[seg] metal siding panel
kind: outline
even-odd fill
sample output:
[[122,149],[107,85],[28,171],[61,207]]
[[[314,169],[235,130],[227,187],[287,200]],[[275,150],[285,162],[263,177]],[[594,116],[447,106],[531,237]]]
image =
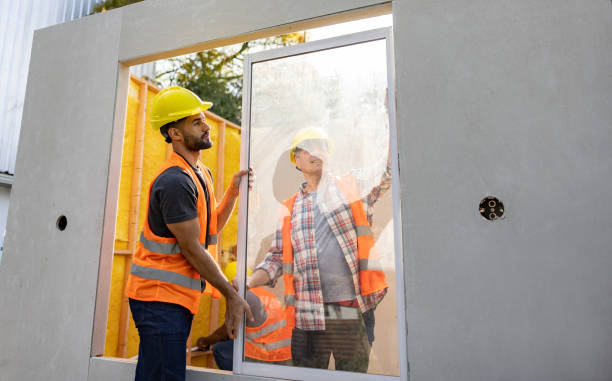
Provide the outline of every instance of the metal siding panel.
[[51,0],[34,4],[34,0],[4,2],[6,12],[1,12],[0,20],[1,44],[3,54],[0,58],[0,172],[14,173],[15,163],[27,76],[29,65],[33,31],[42,28],[68,21],[88,15],[99,0]]
[[21,2],[11,2],[7,13],[5,36],[5,40],[3,44],[3,53],[2,68],[0,76],[0,119],[0,172],[6,172],[8,169],[8,153],[10,145],[9,136],[10,127],[8,113],[9,108],[8,105],[10,101],[9,96],[10,94],[9,81],[12,76],[13,57],[17,55],[14,51],[17,45],[15,42],[11,43],[10,35],[16,34],[18,24],[7,22],[10,20],[19,20],[19,16],[23,3]]

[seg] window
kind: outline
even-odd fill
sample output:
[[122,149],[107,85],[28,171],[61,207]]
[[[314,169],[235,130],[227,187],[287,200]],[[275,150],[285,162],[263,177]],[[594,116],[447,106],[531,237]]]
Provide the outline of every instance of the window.
[[[393,86],[389,41],[390,29],[380,29],[251,55],[245,66],[245,77],[242,146],[242,158],[256,173],[256,184],[240,210],[239,253],[242,257],[242,285],[248,274],[249,284],[260,286],[250,289],[264,304],[266,317],[244,331],[241,346],[235,346],[235,371],[246,374],[311,379],[319,375],[329,376],[329,370],[353,371],[352,377],[400,377],[400,359],[406,359],[398,337],[403,336],[401,298],[401,275],[394,270],[401,267],[401,240],[399,232],[399,188],[391,185],[397,175],[395,148]],[[292,353],[291,360],[285,362],[287,349]],[[282,248],[289,243],[292,249],[290,254]],[[300,366],[299,372],[286,366]]]

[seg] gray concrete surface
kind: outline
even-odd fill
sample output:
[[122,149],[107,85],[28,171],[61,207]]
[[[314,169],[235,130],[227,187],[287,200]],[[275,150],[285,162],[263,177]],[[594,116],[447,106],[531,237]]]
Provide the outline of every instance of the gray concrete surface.
[[[136,364],[133,360],[119,360],[114,358],[96,357],[92,357],[90,361],[89,376],[88,381],[105,381],[109,380],[118,381],[133,381],[134,375]],[[204,379],[207,381],[267,381],[280,380],[277,378],[272,379],[270,378],[235,375],[230,372],[218,370],[203,370],[200,368],[188,367],[186,377],[186,381],[195,381]]]
[[[17,175],[13,186],[4,251],[0,273],[0,380],[87,380],[99,262],[117,78],[119,37],[121,14],[90,16],[74,22],[53,27],[35,33],[16,169]],[[55,228],[59,215],[66,215],[68,224],[64,232]]]
[[[606,201],[612,193],[612,7],[611,1],[528,1],[496,2],[473,0],[448,1],[394,2],[394,22],[403,207],[402,211],[407,288],[408,353],[413,380],[610,380],[612,376],[612,204]],[[487,195],[497,195],[506,205],[506,219],[487,223],[478,213],[478,202]]]

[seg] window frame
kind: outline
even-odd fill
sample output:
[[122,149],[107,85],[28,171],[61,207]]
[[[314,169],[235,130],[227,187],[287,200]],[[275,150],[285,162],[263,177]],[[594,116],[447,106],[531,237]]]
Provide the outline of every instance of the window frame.
[[[399,377],[395,376],[316,369],[247,362],[243,361],[244,325],[242,325],[236,338],[236,342],[233,359],[235,374],[299,380],[326,379],[344,379],[348,374],[353,381],[367,380],[386,381],[395,380],[408,381],[408,373],[406,339],[405,292],[404,287],[401,209],[401,204],[397,142],[396,110],[395,103],[395,81],[392,27],[385,27],[277,49],[259,52],[246,55],[244,65],[243,100],[242,110],[241,157],[240,169],[249,168],[250,158],[250,135],[252,70],[254,64],[262,62],[379,40],[385,40],[387,56],[387,81],[388,89],[390,148],[392,171],[392,185],[393,225],[396,286],[397,329],[398,337]],[[242,182],[240,189],[240,199],[247,202],[240,202],[238,216],[238,236],[237,247],[238,251],[237,276],[240,294],[245,296],[246,268],[246,256],[248,205],[248,182]]]

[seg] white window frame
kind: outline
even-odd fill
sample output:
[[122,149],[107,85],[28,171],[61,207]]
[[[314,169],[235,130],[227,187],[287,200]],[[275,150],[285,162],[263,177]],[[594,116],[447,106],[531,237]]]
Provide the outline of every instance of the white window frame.
[[[388,97],[389,105],[389,124],[392,178],[393,230],[394,238],[396,281],[396,296],[398,344],[399,376],[368,374],[331,370],[326,370],[248,362],[243,361],[244,326],[242,326],[235,341],[233,362],[235,374],[298,380],[332,379],[337,380],[348,379],[358,381],[375,381],[408,380],[408,368],[406,350],[406,329],[405,322],[403,258],[401,224],[401,203],[397,143],[395,96],[395,82],[392,28],[387,27],[282,48],[254,53],[246,56],[244,66],[243,105],[240,169],[247,169],[249,164],[251,85],[253,64],[261,62],[378,40],[386,40]],[[240,203],[238,230],[238,264],[237,275],[241,295],[245,296],[247,227],[248,207],[248,193],[247,182],[242,182],[240,190],[240,200],[247,200]]]

